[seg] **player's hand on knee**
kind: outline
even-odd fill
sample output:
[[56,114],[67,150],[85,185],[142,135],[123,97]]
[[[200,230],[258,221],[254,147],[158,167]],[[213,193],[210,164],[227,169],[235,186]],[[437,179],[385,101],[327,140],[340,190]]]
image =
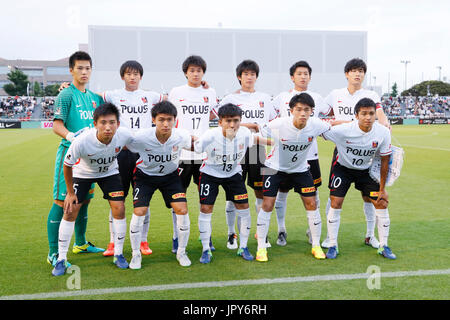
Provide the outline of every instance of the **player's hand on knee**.
[[376,203],[384,206],[387,207],[389,201],[388,200],[389,197],[387,191],[385,190],[380,190],[377,198]]
[[74,208],[77,203],[77,196],[74,194],[67,194],[65,199],[64,202],[64,213],[69,214],[71,214],[72,213]]

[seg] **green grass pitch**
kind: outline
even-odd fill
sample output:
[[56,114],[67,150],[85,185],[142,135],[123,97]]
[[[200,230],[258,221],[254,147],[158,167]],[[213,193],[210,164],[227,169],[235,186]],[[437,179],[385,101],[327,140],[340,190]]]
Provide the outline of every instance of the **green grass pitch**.
[[[339,238],[340,254],[336,260],[316,260],[312,257],[305,233],[307,224],[305,211],[297,194],[290,192],[286,220],[289,241],[286,247],[276,246],[277,226],[275,211],[272,216],[269,235],[272,245],[267,263],[247,262],[226,248],[227,231],[224,210],[224,195],[221,189],[212,219],[212,237],[216,249],[212,263],[208,265],[200,264],[201,246],[198,240],[198,196],[194,184],[187,190],[191,229],[188,251],[192,264],[188,269],[180,266],[171,250],[172,221],[170,212],[165,207],[160,194],[156,193],[151,203],[151,219],[149,241],[154,254],[143,257],[142,270],[119,270],[112,263],[112,258],[105,258],[100,254],[76,255],[69,251],[68,260],[81,268],[81,290],[236,280],[267,279],[292,277],[365,273],[369,266],[376,265],[384,272],[449,269],[450,263],[450,199],[449,195],[450,175],[450,126],[393,126],[393,144],[405,148],[405,159],[401,176],[394,186],[389,187],[391,224],[389,245],[399,259],[390,261],[377,255],[375,250],[364,245],[365,222],[361,197],[355,189],[350,190],[344,203]],[[56,278],[51,276],[51,267],[45,262],[48,250],[46,224],[47,216],[52,203],[52,182],[55,154],[59,140],[51,130],[32,129],[20,130],[0,130],[0,296],[69,291],[66,285],[68,275]],[[123,293],[74,297],[69,299],[336,299],[450,299],[450,275],[382,278],[380,290],[368,290],[365,279],[290,283],[286,284],[253,285],[207,288],[188,288],[173,290]],[[109,242],[108,218],[109,208],[97,187],[96,195],[90,206],[87,239],[102,248]],[[333,144],[319,139],[319,152],[323,181],[328,181]],[[256,255],[254,195],[249,191],[252,220],[252,227],[249,250]],[[322,219],[324,220],[328,190],[325,183],[320,189]],[[132,256],[128,233],[124,250],[127,260]],[[126,202],[128,223],[132,212],[131,197]],[[322,224],[322,240],[326,233],[326,223]]]

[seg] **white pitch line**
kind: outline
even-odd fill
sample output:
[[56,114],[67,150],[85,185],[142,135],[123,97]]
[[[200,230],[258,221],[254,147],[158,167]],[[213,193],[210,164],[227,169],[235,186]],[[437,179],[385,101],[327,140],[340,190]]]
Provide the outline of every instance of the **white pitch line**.
[[[79,296],[86,296],[123,293],[156,291],[177,290],[184,289],[207,288],[255,285],[263,285],[287,283],[327,281],[351,280],[360,279],[365,279],[374,274],[362,273],[356,274],[321,275],[301,277],[276,278],[272,279],[241,280],[210,282],[185,283],[162,285],[158,285],[134,287],[109,288],[103,289],[93,289],[43,293],[19,295],[0,296],[0,300],[24,300],[58,298],[63,298]],[[414,271],[382,272],[380,277],[382,278],[421,276],[444,275],[450,274],[450,269],[444,269],[440,270],[422,270]]]
[[446,148],[433,147],[425,146],[413,145],[405,144],[401,144],[402,147],[409,147],[425,149],[435,150],[444,151],[450,151],[450,149]]

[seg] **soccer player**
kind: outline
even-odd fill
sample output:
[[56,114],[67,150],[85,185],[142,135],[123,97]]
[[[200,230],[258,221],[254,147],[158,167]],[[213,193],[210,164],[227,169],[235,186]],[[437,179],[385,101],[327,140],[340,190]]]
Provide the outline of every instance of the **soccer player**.
[[[109,91],[105,91],[102,95],[105,102],[110,102],[117,106],[121,115],[121,125],[135,131],[152,127],[152,122],[151,109],[157,103],[163,101],[163,95],[152,91],[145,91],[139,88],[144,71],[142,66],[138,61],[130,60],[123,63],[120,68],[120,75],[125,84],[125,88]],[[132,186],[132,179],[137,160],[139,155],[124,148],[120,153],[118,157],[119,170],[124,188],[124,197],[127,197],[130,185]],[[145,215],[141,237],[140,252],[145,255],[149,255],[153,252],[149,247],[147,238],[150,221],[150,211],[148,207],[148,211]],[[112,214],[110,211],[109,223],[110,227],[110,242],[103,256],[110,256],[114,254],[114,232]]]
[[311,117],[315,104],[313,98],[307,93],[303,92],[292,97],[289,103],[291,116],[277,119],[264,126],[261,130],[262,135],[274,139],[274,147],[265,162],[263,191],[264,195],[262,207],[259,212],[257,220],[257,226],[258,248],[255,260],[263,262],[268,261],[267,252],[265,241],[269,227],[271,214],[276,201],[276,196],[279,189],[288,191],[293,188],[300,195],[306,210],[312,241],[312,254],[317,259],[324,259],[325,255],[320,246],[321,224],[320,212],[316,204],[316,190],[307,160],[309,156],[309,151],[316,137],[331,129],[329,124],[315,117]]
[[128,268],[128,264],[123,255],[123,245],[127,227],[126,225],[123,188],[118,170],[117,158],[119,153],[126,144],[131,142],[133,138],[131,132],[123,127],[119,129],[119,112],[113,104],[105,103],[94,110],[93,118],[95,127],[88,130],[75,139],[69,148],[64,160],[64,176],[67,189],[67,193],[64,203],[64,214],[59,228],[58,245],[59,256],[52,272],[53,276],[60,276],[64,274],[68,266],[67,262],[67,253],[74,229],[75,221],[83,202],[87,197],[92,184],[97,183],[103,191],[104,197],[109,202],[113,216],[115,228],[115,243],[114,262],[116,266],[123,269]]
[[142,227],[149,204],[154,192],[159,189],[163,196],[167,208],[172,208],[176,214],[178,242],[176,257],[181,266],[190,266],[191,262],[188,257],[186,251],[190,230],[190,223],[187,206],[185,190],[182,185],[177,169],[182,148],[192,149],[192,137],[186,130],[173,128],[177,115],[176,107],[168,101],[163,101],[155,105],[152,109],[152,119],[156,127],[141,130],[136,133],[134,142],[128,146],[131,151],[139,153],[139,158],[136,164],[136,170],[134,176],[134,212],[130,224],[130,237],[133,256],[130,265],[130,269],[140,269],[142,259],[140,249]]
[[[87,127],[93,127],[93,113],[96,107],[103,103],[103,99],[87,89],[86,89],[92,70],[92,61],[90,56],[86,52],[78,51],[70,56],[69,61],[69,70],[73,79],[69,87],[60,92],[55,102],[55,115],[53,123],[53,131],[62,139],[57,151],[55,165],[53,191],[53,195],[54,203],[48,215],[47,223],[47,227],[49,246],[49,251],[47,259],[48,263],[55,266],[58,256],[58,232],[63,213],[64,200],[67,192],[63,172],[63,160],[69,147],[77,132]],[[74,253],[102,252],[105,249],[95,247],[91,242],[86,241],[87,215],[89,201],[93,196],[94,189],[92,188],[80,209],[75,225],[75,242],[73,248]]]
[[[256,81],[259,75],[259,66],[254,60],[244,60],[236,67],[236,75],[241,87],[237,92],[225,96],[221,102],[221,106],[230,103],[237,105],[243,110],[241,124],[256,132],[258,125],[263,125],[276,118],[277,114],[271,98],[268,94],[262,92],[256,91],[255,87]],[[263,201],[262,183],[263,184],[261,171],[266,156],[264,146],[254,145],[246,151],[242,166],[242,176],[245,182],[247,177],[247,185],[251,187],[254,191],[256,199],[255,206],[256,213],[258,213]],[[228,228],[228,234],[227,247],[230,249],[237,249],[237,238],[235,229],[236,213],[235,205],[233,201],[226,201],[226,216]],[[238,229],[240,223],[238,215]]]
[[[389,128],[389,122],[382,109],[380,97],[376,92],[362,88],[362,84],[367,70],[367,66],[365,62],[357,57],[348,61],[344,68],[345,75],[348,83],[346,88],[332,90],[325,99],[326,103],[331,107],[327,115],[335,117],[334,124],[346,123],[355,119],[354,109],[357,102],[363,98],[370,98],[377,104],[376,116],[379,123]],[[369,197],[362,195],[364,204],[363,207],[367,225],[364,243],[375,248],[379,248],[379,242],[374,233],[376,221],[375,216],[375,208]],[[322,247],[329,248],[328,235],[322,244]],[[336,161],[337,149],[335,149],[332,161],[332,164]],[[326,212],[328,212],[330,205],[330,199],[328,199]],[[329,183],[331,182],[331,175]]]
[[[351,184],[355,182],[355,188],[361,192],[363,196],[369,198],[375,208],[375,212],[378,223],[379,246],[378,253],[384,257],[391,259],[397,259],[388,246],[388,241],[390,221],[388,209],[388,194],[385,188],[385,184],[388,172],[390,154],[392,153],[391,146],[391,138],[389,129],[375,121],[376,117],[377,104],[369,98],[363,98],[357,102],[354,111],[357,120],[334,127],[329,131],[324,133],[322,137],[335,143],[338,151],[338,155],[331,169],[331,177],[329,185],[331,205],[327,217],[327,227],[330,246],[326,255],[330,259],[335,259],[339,253],[337,240],[340,222],[340,215],[345,196]],[[369,168],[377,152],[381,157],[380,180],[379,184],[369,176]]]
[[[288,91],[280,93],[274,100],[275,109],[279,111],[280,117],[291,117],[290,101],[292,97],[303,92],[307,93],[314,99],[314,108],[312,111],[311,117],[315,116],[318,117],[320,113],[329,113],[329,107],[325,102],[321,95],[315,92],[308,90],[308,86],[311,79],[312,67],[305,61],[298,61],[289,68],[290,75],[291,79],[294,84],[294,88]],[[288,194],[287,190],[280,189],[277,194],[275,204],[275,208],[277,216],[278,228],[278,232],[277,245],[284,246],[287,244],[287,235],[285,223],[285,218]],[[318,154],[318,148],[315,136],[309,149],[307,158],[309,166],[309,171],[311,172],[316,190],[316,205],[320,213],[320,201],[318,188],[322,183]],[[308,227],[307,232],[310,244],[312,242],[311,233]]]
[[[182,70],[187,80],[187,84],[172,89],[169,94],[168,99],[177,109],[177,113],[176,128],[180,128],[186,130],[193,136],[198,137],[209,130],[209,121],[217,116],[211,111],[217,104],[217,99],[215,90],[209,87],[205,89],[203,78],[207,68],[207,64],[201,56],[193,55],[186,58],[182,65]],[[182,149],[180,157],[179,172],[183,187],[186,191],[189,186],[192,178],[196,185],[198,185],[199,173],[199,169],[206,154],[198,153],[186,149]],[[172,252],[176,254],[178,245],[177,224],[176,213],[172,210],[173,226],[173,241]],[[212,240],[210,244],[213,249]]]
[[219,127],[209,130],[194,143],[194,150],[199,153],[206,152],[207,156],[203,161],[200,171],[199,183],[200,211],[198,219],[199,229],[203,250],[200,262],[205,264],[211,262],[212,254],[210,249],[211,223],[211,217],[220,186],[224,188],[227,201],[232,201],[241,219],[240,230],[240,247],[237,254],[250,262],[253,258],[247,247],[247,244],[251,226],[251,219],[248,201],[248,195],[242,175],[241,161],[245,156],[247,148],[252,147],[256,141],[263,143],[264,141],[253,135],[249,129],[240,125],[243,113],[242,109],[232,103],[221,106],[218,110]]

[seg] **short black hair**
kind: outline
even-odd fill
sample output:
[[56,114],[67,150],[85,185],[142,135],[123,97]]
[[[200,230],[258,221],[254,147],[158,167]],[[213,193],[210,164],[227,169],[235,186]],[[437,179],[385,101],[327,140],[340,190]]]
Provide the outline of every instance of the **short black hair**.
[[358,58],[353,58],[347,62],[344,68],[344,72],[347,73],[352,70],[362,68],[366,74],[367,70],[367,66],[365,62],[362,59]]
[[312,97],[307,93],[304,92],[293,96],[290,101],[289,104],[290,109],[294,108],[296,104],[297,105],[299,103],[310,106],[313,110],[315,106],[315,103]]
[[124,77],[124,74],[128,71],[133,72],[131,71],[135,71],[139,72],[140,76],[142,77],[144,72],[143,69],[142,65],[138,62],[134,60],[128,60],[121,65],[120,69],[120,73],[121,77]]
[[[256,73],[256,77],[260,76],[259,75],[259,67],[257,63],[255,61],[247,59],[247,60],[242,61],[236,68],[236,75],[237,77],[241,77],[242,73],[245,71],[253,71]],[[241,83],[240,80],[239,83]]]
[[372,99],[368,98],[363,98],[357,102],[354,109],[354,113],[355,115],[359,113],[360,109],[363,107],[373,107],[375,111],[377,107],[375,102]]
[[92,68],[92,60],[89,54],[83,51],[78,51],[74,53],[69,57],[69,68],[74,68],[76,61],[89,61]]
[[206,72],[207,66],[206,62],[205,61],[201,56],[195,55],[191,55],[185,59],[182,65],[182,69],[184,74],[186,74],[188,69],[190,65],[201,67],[204,73]]
[[219,119],[221,119],[225,117],[233,117],[238,116],[242,118],[242,109],[236,105],[231,103],[228,103],[222,106],[218,109],[218,113]]
[[289,72],[290,70],[290,76],[293,76],[297,68],[302,67],[307,68],[310,76],[311,76],[312,70],[308,62],[302,60],[297,62],[291,66]]
[[99,106],[94,110],[93,117],[94,122],[97,122],[98,118],[102,116],[110,115],[112,114],[116,116],[117,121],[121,120],[120,119],[120,115],[119,111],[115,105],[111,103],[104,103]]
[[155,104],[151,110],[152,118],[156,118],[158,114],[164,114],[173,115],[176,119],[177,114],[177,110],[176,108],[171,102],[167,101],[163,101],[156,104]]

